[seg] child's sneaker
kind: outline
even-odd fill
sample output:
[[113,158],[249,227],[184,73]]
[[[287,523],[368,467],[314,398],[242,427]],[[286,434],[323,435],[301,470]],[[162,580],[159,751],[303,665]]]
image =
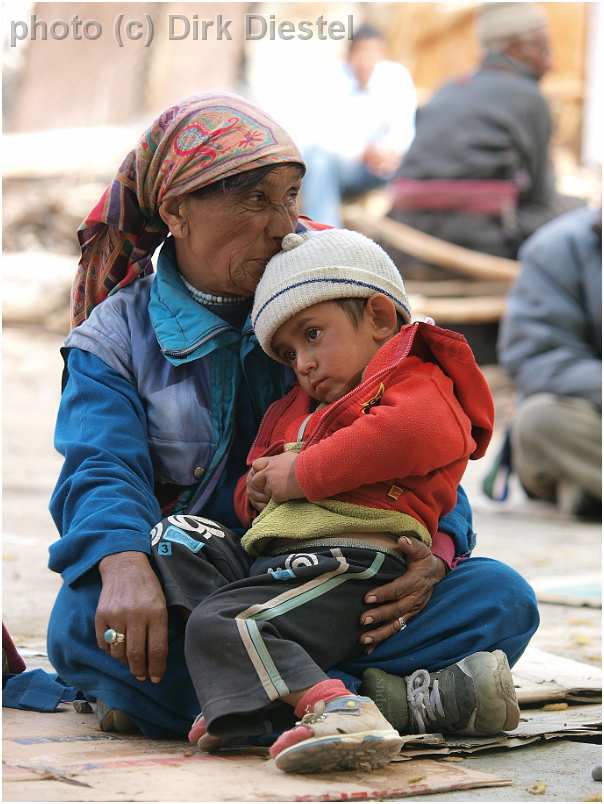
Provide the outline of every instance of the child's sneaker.
[[380,710],[401,733],[445,732],[472,735],[492,735],[517,728],[519,720],[519,709],[510,668],[505,653],[498,650],[492,652],[477,652],[448,667],[432,673],[422,669],[402,678],[373,668],[364,672],[362,690],[376,702]]
[[287,772],[305,773],[363,769],[369,770],[383,766],[392,760],[400,751],[403,741],[398,733],[392,727],[369,698],[355,695],[349,695],[336,698],[328,702],[320,701],[314,706],[314,711],[305,715],[295,727],[285,732],[271,747],[270,752],[278,768]]
[[222,738],[213,736],[208,733],[202,712],[195,719],[188,734],[188,741],[193,744],[197,745],[200,750],[207,753],[212,753],[219,750],[223,746],[225,742]]

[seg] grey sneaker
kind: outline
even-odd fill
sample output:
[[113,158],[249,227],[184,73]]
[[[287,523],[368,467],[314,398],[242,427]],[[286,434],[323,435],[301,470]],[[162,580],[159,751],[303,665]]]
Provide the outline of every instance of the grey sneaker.
[[433,673],[420,669],[402,679],[376,669],[368,669],[363,676],[363,692],[375,701],[380,710],[392,725],[402,733],[420,733],[439,732],[472,735],[493,735],[505,730],[514,730],[518,724],[520,714],[510,669],[505,653],[499,650],[492,652],[477,652],[452,665]]
[[95,709],[97,719],[100,729],[105,732],[116,732],[122,734],[140,734],[141,732],[139,728],[129,716],[121,710],[109,708],[102,700],[97,699]]
[[298,725],[307,726],[313,732],[311,736],[274,753],[273,750],[283,737],[287,738],[288,732],[274,744],[271,753],[279,770],[297,773],[324,772],[343,770],[370,770],[384,766],[400,751],[403,741],[400,736],[385,719],[374,702],[368,698],[356,695],[341,696],[327,703],[321,701],[315,705],[314,711],[304,715]]
[[568,516],[595,521],[601,521],[602,517],[602,501],[589,493],[570,481],[560,480],[557,485],[556,497],[559,510]]

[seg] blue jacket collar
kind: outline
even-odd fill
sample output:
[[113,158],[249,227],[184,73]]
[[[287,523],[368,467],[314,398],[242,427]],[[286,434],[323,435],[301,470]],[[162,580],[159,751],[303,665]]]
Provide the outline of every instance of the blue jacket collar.
[[[167,359],[175,365],[202,357],[220,346],[238,342],[242,335],[222,319],[194,300],[182,281],[176,264],[172,239],[168,238],[162,247],[159,255],[156,274],[150,291],[149,312],[151,322],[161,349]],[[250,328],[245,324],[244,331]]]
[[[149,315],[157,340],[166,359],[175,366],[203,357],[218,348],[241,341],[241,357],[245,357],[258,346],[249,316],[240,332],[192,298],[181,279],[176,262],[173,238],[169,237],[164,243],[159,254],[156,274],[150,290]],[[295,232],[305,232],[309,228],[299,219]]]

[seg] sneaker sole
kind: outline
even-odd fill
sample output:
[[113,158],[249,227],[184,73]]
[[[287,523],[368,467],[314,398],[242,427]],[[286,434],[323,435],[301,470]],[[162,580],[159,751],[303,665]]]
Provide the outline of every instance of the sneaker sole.
[[318,738],[310,738],[282,751],[275,759],[276,768],[289,773],[310,773],[352,770],[373,770],[388,764],[400,751],[404,741],[396,731],[374,730],[349,734],[332,735]]
[[215,753],[225,746],[228,741],[226,741],[222,738],[213,736],[206,733],[197,739],[196,744],[197,748],[204,753]]
[[459,734],[490,735],[515,729],[519,723],[520,713],[512,678],[506,654],[502,651],[498,650],[491,653],[479,653],[465,658],[458,663],[459,667],[472,679],[478,691],[477,696],[482,703],[474,712],[465,728],[459,731]]

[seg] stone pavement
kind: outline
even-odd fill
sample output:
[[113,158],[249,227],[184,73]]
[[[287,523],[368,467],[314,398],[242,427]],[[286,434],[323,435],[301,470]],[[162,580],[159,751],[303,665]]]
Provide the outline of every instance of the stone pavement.
[[[4,484],[3,526],[3,617],[17,644],[32,653],[44,652],[44,633],[50,609],[60,580],[46,569],[48,546],[57,536],[47,509],[48,499],[62,462],[52,449],[52,434],[59,397],[62,362],[58,350],[63,337],[33,327],[5,328],[3,336],[3,452]],[[480,480],[488,465],[488,459],[470,465],[464,484],[474,505],[478,545],[475,554],[498,558],[510,564],[530,580],[542,576],[592,574],[600,569],[601,526],[577,522],[560,516],[548,507],[528,503],[517,493],[510,506],[497,506],[482,498],[479,491]],[[601,787],[591,780],[591,769],[599,755],[598,747],[587,744],[564,741],[464,759],[472,767],[515,779],[513,787],[428,796],[427,800],[528,800],[534,798],[526,789],[536,781],[544,781],[547,790],[539,797],[545,801],[581,801],[600,792]],[[601,666],[600,610],[545,604],[541,606],[542,625],[531,643],[545,651]],[[44,664],[43,658],[27,658],[29,665]]]

